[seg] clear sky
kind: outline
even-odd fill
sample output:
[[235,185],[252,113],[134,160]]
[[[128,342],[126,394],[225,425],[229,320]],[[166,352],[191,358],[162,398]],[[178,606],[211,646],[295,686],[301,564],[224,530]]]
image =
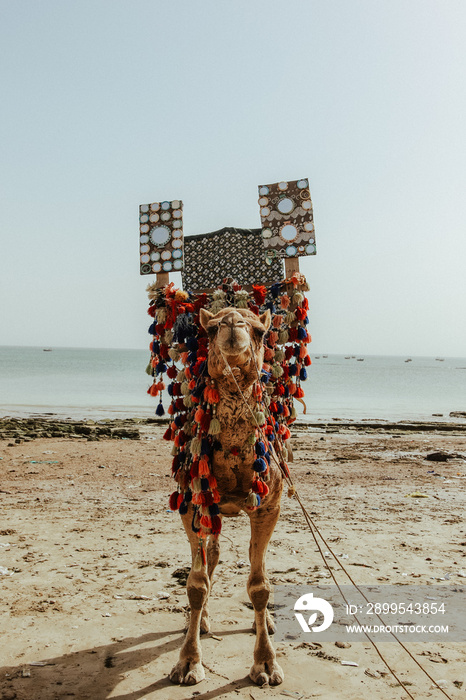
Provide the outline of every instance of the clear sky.
[[1,79],[0,344],[147,348],[146,286],[155,277],[139,277],[138,204],[169,199],[183,199],[185,235],[206,232],[225,226],[259,227],[257,184],[309,177],[316,225],[317,256],[301,258],[301,268],[310,282],[312,352],[466,356],[466,243],[466,3],[462,0],[197,0],[75,0],[2,0],[0,22]]

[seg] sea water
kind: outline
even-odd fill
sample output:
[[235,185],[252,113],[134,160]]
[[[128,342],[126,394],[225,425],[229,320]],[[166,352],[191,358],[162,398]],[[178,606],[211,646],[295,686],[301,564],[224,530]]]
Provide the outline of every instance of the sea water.
[[[0,347],[0,416],[28,416],[34,414],[54,414],[60,417],[78,418],[153,417],[159,399],[146,395],[151,379],[144,372],[150,357],[146,350],[91,349],[16,347]],[[303,385],[307,410],[303,420],[313,421],[338,419],[349,420],[379,419],[394,420],[450,420],[449,412],[466,411],[466,358],[442,358],[424,357],[312,355],[312,364],[308,369],[308,379]],[[164,391],[163,401],[166,410],[169,404],[169,398]],[[296,402],[298,413],[302,414],[303,407]]]

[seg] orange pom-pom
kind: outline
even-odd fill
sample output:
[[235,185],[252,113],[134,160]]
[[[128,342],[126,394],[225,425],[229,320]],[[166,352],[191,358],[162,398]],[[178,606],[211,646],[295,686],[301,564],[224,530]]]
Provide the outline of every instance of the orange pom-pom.
[[205,414],[204,413],[203,409],[199,407],[196,411],[194,416],[194,420],[198,423],[200,423]]
[[208,476],[210,473],[209,463],[207,459],[204,457],[200,459],[199,464],[199,476]]

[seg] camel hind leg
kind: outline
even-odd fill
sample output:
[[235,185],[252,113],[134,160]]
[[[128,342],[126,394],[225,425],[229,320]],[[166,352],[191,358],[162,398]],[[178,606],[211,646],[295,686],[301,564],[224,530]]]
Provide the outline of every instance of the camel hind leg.
[[279,516],[280,509],[279,505],[266,508],[261,508],[250,513],[251,533],[251,539],[249,552],[251,567],[247,588],[249,596],[254,608],[255,617],[256,639],[254,654],[254,662],[249,675],[252,680],[259,685],[267,684],[276,685],[282,683],[284,676],[283,671],[276,661],[276,655],[269,636],[270,617],[267,608],[271,588],[267,576],[265,566],[266,553],[268,544]]

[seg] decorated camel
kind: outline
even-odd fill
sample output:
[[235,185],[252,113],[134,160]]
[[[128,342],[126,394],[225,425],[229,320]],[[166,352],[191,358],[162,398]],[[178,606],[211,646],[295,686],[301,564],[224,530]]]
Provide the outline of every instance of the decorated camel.
[[[187,293],[170,288],[148,290],[152,303],[149,312],[155,319],[149,331],[155,336],[151,344],[152,358],[148,370],[153,375],[152,395],[158,396],[166,387],[160,377],[164,372],[174,381],[166,388],[172,400],[169,410],[173,420],[164,437],[174,441],[172,470],[178,489],[170,496],[170,508],[179,511],[191,546],[192,567],[186,584],[190,608],[190,622],[178,661],[169,676],[173,683],[196,684],[204,678],[200,633],[210,631],[208,599],[220,551],[219,538],[223,518],[238,516],[243,510],[250,518],[251,536],[249,549],[250,569],[247,590],[254,609],[256,638],[253,663],[249,674],[254,683],[277,685],[283,681],[283,672],[278,663],[269,635],[273,630],[273,622],[267,609],[271,588],[267,578],[265,562],[267,547],[279,516],[284,474],[288,471],[286,442],[290,436],[288,425],[296,418],[291,398],[304,395],[299,385],[306,376],[305,366],[310,363],[306,347],[310,339],[304,326],[307,321],[307,301],[297,287],[305,288],[305,280],[295,280],[290,284],[280,284],[269,290],[258,286],[251,295],[239,289],[219,290],[209,299],[205,294],[191,299]],[[184,364],[182,370],[177,369],[176,362]],[[157,414],[164,412],[160,402]]]

